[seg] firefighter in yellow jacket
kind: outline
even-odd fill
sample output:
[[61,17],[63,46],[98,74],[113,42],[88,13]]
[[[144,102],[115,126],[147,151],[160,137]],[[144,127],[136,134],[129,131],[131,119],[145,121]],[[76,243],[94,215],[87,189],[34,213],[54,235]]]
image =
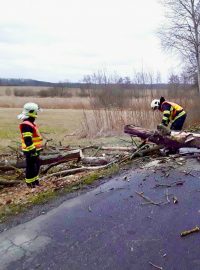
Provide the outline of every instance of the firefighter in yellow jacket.
[[161,97],[160,100],[156,99],[154,99],[151,103],[151,108],[154,110],[158,110],[162,112],[163,113],[162,122],[161,124],[167,127],[171,120],[171,125],[170,130],[179,131],[181,131],[187,115],[183,108],[179,105],[175,103],[168,101],[166,101],[164,97]]
[[39,132],[37,125],[34,123],[36,118],[37,118],[37,114],[40,110],[39,106],[35,103],[26,103],[23,108],[23,109],[22,113],[18,115],[18,119],[22,119],[22,123],[19,126],[21,134],[22,147],[22,151],[24,152],[26,159],[26,174],[25,179],[27,186],[31,188],[35,188],[35,186],[39,186],[39,177],[40,161],[39,156],[42,149],[42,138]]

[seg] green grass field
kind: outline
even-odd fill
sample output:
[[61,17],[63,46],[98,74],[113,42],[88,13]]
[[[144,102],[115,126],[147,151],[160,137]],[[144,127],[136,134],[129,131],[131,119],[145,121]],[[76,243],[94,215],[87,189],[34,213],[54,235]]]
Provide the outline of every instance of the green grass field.
[[[81,138],[81,123],[83,119],[83,110],[61,109],[45,109],[43,112],[39,113],[38,117],[36,121],[44,138],[44,142],[48,139],[53,139],[53,143],[58,144],[60,142],[64,145],[68,145],[78,147],[79,145],[102,144],[106,145],[119,144],[119,145],[124,144],[118,137],[94,138],[91,139],[87,138]],[[0,152],[3,153],[9,151],[9,146],[15,147],[20,144],[20,138],[19,125],[21,121],[17,119],[17,115],[21,112],[21,109],[0,108]]]
[[[78,133],[80,129],[82,114],[82,110],[60,110],[56,109],[52,110],[48,108],[38,115],[38,119],[36,121],[40,128],[41,133],[43,133],[44,141],[47,139],[53,139],[57,144],[60,140],[64,144],[72,143],[72,144],[77,142],[77,138],[74,136],[66,136],[76,132]],[[22,111],[20,109],[0,108],[0,116],[1,114],[0,123],[0,146],[1,150],[6,149],[9,145],[16,146],[20,142],[20,138],[19,125],[21,121],[17,119],[17,115]]]

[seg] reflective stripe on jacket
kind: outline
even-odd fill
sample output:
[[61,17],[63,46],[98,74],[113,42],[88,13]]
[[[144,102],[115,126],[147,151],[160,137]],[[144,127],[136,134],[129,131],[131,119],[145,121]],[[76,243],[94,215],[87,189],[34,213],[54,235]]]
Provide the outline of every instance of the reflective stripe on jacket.
[[[181,106],[175,103],[167,101],[164,101],[161,105],[160,111],[161,110],[163,112],[163,116],[162,123],[166,125],[168,125],[171,119],[174,122],[176,120],[180,117],[186,114],[186,113]],[[165,108],[168,107],[168,109]]]
[[[38,129],[37,125],[34,124],[29,121],[24,121],[20,124],[21,138],[22,146],[22,150],[26,152],[33,150],[35,147],[37,151],[42,149],[42,137]],[[28,125],[33,129],[33,133],[29,132],[22,133],[22,126],[24,125]],[[27,146],[26,145],[24,139],[26,137],[32,137],[32,139],[33,145]]]

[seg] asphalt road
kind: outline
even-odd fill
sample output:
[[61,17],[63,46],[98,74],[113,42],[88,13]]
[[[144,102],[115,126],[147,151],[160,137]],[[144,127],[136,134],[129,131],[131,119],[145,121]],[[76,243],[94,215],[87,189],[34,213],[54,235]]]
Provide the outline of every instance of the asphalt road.
[[[180,237],[180,233],[185,230],[191,229],[200,224],[200,181],[199,177],[200,165],[188,163],[186,167],[179,165],[177,169],[167,166],[170,164],[162,164],[158,167],[152,167],[141,169],[125,171],[111,180],[86,193],[66,201],[56,208],[25,223],[9,229],[0,234],[0,269],[20,270],[27,269],[80,270],[101,270],[106,269],[113,270],[138,270],[159,269],[151,264],[170,270],[200,270],[200,233],[194,233],[185,237]],[[162,202],[162,205],[145,204],[145,200],[135,192],[142,192],[155,202]],[[168,184],[179,181],[186,181],[181,185],[170,187],[155,187],[156,184]],[[179,202],[175,205],[172,199],[175,195]],[[184,172],[183,170],[192,171],[193,176]],[[167,203],[167,191],[169,196],[170,203]]]

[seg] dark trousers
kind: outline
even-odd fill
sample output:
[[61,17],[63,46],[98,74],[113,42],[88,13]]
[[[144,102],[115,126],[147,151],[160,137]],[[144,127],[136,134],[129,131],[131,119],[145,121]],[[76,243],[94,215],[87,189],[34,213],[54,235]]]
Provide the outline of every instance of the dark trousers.
[[184,115],[180,117],[172,123],[171,127],[169,128],[172,130],[177,131],[181,131],[184,123],[187,116],[185,113]]
[[35,183],[33,182],[38,181],[39,176],[40,162],[39,155],[37,156],[31,156],[30,154],[26,153],[25,152],[26,160],[26,183]]

